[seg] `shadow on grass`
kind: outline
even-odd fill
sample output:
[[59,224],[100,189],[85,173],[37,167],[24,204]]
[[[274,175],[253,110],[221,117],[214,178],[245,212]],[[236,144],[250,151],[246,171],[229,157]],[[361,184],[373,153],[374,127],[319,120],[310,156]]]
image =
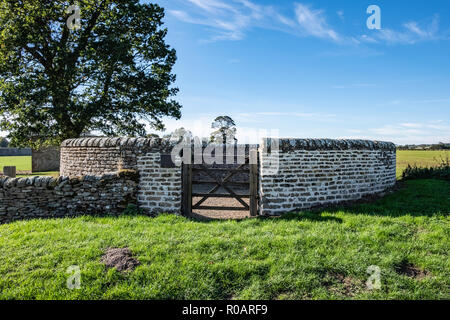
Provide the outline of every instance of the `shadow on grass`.
[[448,181],[429,179],[402,181],[398,183],[397,190],[393,193],[378,199],[366,199],[352,205],[343,205],[316,210],[312,210],[317,214],[326,213],[344,212],[354,214],[359,214],[385,216],[401,216],[405,215],[420,216],[449,215],[450,211],[450,182]]
[[[333,213],[342,212],[356,214],[383,216],[391,216],[391,217],[408,215],[415,216],[423,216],[446,215],[450,213],[450,181],[431,179],[418,179],[418,180],[399,181],[394,192],[388,195],[380,198],[372,197],[345,204],[308,210],[301,210],[293,212],[289,212],[277,217],[265,216],[249,219],[256,219],[261,221],[269,219],[323,222],[329,221],[342,222],[342,219],[328,215]],[[188,218],[198,222],[229,221],[221,219],[206,218],[199,215],[193,215]],[[237,221],[243,221],[248,219],[234,219]]]
[[331,221],[341,223],[342,219],[336,217],[330,216],[323,216],[315,212],[291,212],[278,216],[267,216],[251,217],[235,219],[228,219],[207,217],[197,214],[193,213],[187,218],[196,222],[207,222],[234,221],[239,222],[246,221],[250,219],[258,221],[275,220],[284,221],[288,220],[316,222],[322,222]]
[[301,212],[290,212],[277,217],[262,216],[257,219],[261,220],[274,219],[288,221],[299,221],[320,222],[333,222],[342,223],[342,219],[332,216],[324,216],[321,212],[307,211],[303,211]]

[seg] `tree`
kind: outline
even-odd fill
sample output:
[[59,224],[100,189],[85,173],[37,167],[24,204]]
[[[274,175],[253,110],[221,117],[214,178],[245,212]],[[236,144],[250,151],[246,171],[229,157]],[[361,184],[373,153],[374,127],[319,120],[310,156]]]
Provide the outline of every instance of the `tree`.
[[3,137],[0,137],[0,148],[7,148],[9,145],[9,143],[7,139]]
[[235,138],[236,132],[236,126],[234,121],[231,117],[227,116],[220,116],[216,118],[212,124],[212,128],[216,130],[211,133],[210,141],[217,143],[225,143],[229,144],[234,143],[238,140]]
[[169,138],[171,141],[178,142],[178,143],[184,140],[185,142],[189,141],[189,142],[193,139],[193,135],[191,131],[188,130],[183,127],[180,127],[170,134],[167,138]]
[[164,9],[155,4],[141,4],[139,0],[78,0],[81,18],[79,29],[68,29],[76,11],[68,12],[69,1],[57,0],[49,1],[29,0],[25,1],[11,0],[0,0],[0,130],[8,131],[12,144],[19,146],[33,146],[60,142],[65,139],[79,137],[83,132],[96,131],[109,136],[118,135],[132,135],[145,136],[145,120],[154,128],[160,130],[164,128],[161,117],[167,116],[179,119],[181,106],[171,98],[179,91],[171,86],[176,78],[171,72],[176,59],[176,52],[165,43],[167,29],[163,28]]
[[158,139],[161,137],[157,134],[153,133],[150,133],[146,135],[146,138],[153,139]]

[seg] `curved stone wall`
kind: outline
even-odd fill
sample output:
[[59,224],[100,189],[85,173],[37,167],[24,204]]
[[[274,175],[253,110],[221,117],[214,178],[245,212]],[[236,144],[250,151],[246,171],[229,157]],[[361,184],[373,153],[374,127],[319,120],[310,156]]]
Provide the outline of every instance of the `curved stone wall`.
[[154,139],[140,138],[82,138],[78,139],[73,139],[65,140],[61,146],[60,175],[65,176],[98,175],[123,169],[137,169],[137,156],[152,152],[161,153],[170,152],[172,146],[168,140],[153,138]]
[[396,148],[394,143],[363,140],[300,139],[284,139],[276,140],[264,139],[260,149],[260,210],[265,214],[274,215],[293,210],[304,209],[351,200],[356,200],[370,194],[377,194],[393,186],[396,181]]
[[139,182],[137,196],[139,207],[149,213],[181,213],[181,167],[166,168],[161,165],[161,155],[170,153],[173,147],[173,143],[166,139],[154,138],[150,139],[144,138],[81,138],[67,140],[62,143],[61,152],[60,175],[72,177],[87,175],[99,175],[124,169],[136,170],[139,175]]
[[[363,140],[299,139],[264,139],[258,147],[259,155],[259,201],[260,215],[277,215],[284,212],[324,205],[335,204],[343,201],[356,200],[370,194],[377,194],[393,186],[396,181],[396,148],[394,143]],[[139,173],[140,179],[138,190],[138,203],[140,207],[153,213],[169,212],[180,213],[182,196],[181,167],[166,167],[162,165],[161,155],[170,153],[174,144],[164,139],[126,138],[85,138],[64,141],[61,147],[61,176],[99,175],[122,169],[134,169]]]

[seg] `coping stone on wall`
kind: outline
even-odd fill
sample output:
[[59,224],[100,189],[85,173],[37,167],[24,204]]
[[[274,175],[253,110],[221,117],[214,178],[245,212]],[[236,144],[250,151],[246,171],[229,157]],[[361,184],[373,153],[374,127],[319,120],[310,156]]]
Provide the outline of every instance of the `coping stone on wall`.
[[176,142],[163,138],[108,138],[104,137],[102,138],[87,138],[69,139],[62,142],[61,147],[65,148],[76,147],[89,147],[108,148],[135,149],[152,149],[164,151],[171,151],[176,144]]
[[19,186],[23,186],[54,187],[62,187],[63,183],[70,180],[75,183],[85,181],[102,181],[111,180],[117,178],[127,178],[131,180],[136,181],[139,179],[136,173],[132,170],[125,170],[117,172],[109,172],[98,176],[92,175],[87,175],[76,177],[65,177],[61,176],[56,178],[49,176],[35,176],[27,178],[20,178],[0,177],[0,187],[9,188]]
[[[279,147],[279,151],[287,153],[297,150],[307,150],[311,151],[318,150],[384,150],[395,151],[396,147],[394,143],[381,141],[363,140],[353,140],[343,139],[339,140],[333,139],[308,139],[284,138],[282,139],[278,139]],[[271,152],[272,140],[276,139],[264,138],[262,144],[263,151]]]

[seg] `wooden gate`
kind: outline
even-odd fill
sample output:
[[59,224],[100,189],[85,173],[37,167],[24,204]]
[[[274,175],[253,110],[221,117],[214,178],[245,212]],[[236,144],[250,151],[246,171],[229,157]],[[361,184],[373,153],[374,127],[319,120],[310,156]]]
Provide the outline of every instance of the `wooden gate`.
[[[202,164],[196,165],[188,164],[184,164],[182,169],[183,185],[183,197],[182,210],[184,215],[192,214],[192,210],[210,210],[243,211],[249,211],[251,216],[258,216],[258,165],[249,163],[249,157],[245,157],[245,163],[241,164],[234,168],[229,168],[225,166],[212,167]],[[209,198],[225,198],[234,199],[239,202],[239,207],[227,206],[213,206],[204,204]],[[200,192],[194,187],[200,185],[214,185],[209,191]],[[242,176],[248,177],[248,179],[240,180],[232,179],[240,172]],[[197,179],[199,173],[204,175],[207,179]],[[236,188],[248,190],[245,193],[237,192]],[[243,199],[249,199],[248,203]]]

